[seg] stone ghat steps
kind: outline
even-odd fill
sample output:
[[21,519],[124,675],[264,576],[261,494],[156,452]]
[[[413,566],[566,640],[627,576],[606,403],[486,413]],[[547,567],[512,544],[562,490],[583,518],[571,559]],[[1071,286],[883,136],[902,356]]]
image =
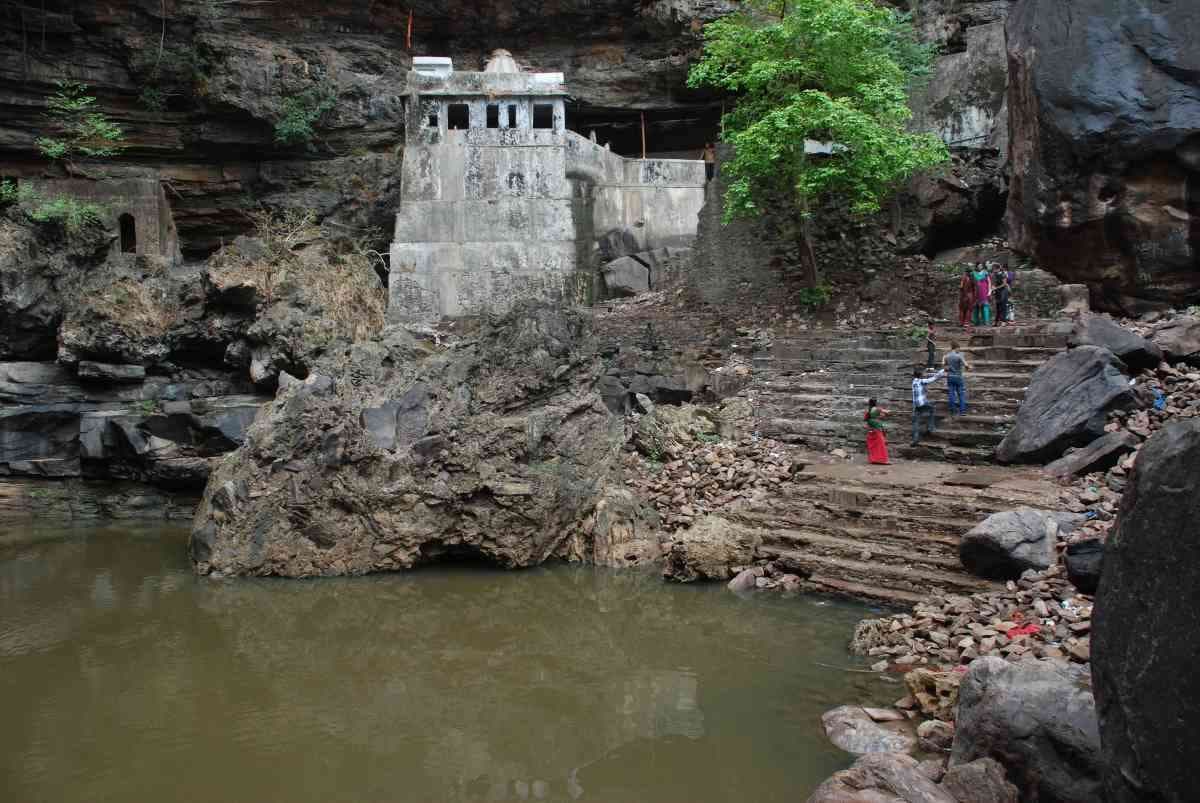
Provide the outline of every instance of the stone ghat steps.
[[890,564],[871,559],[867,561],[827,554],[806,548],[764,550],[764,554],[779,562],[787,569],[801,572],[810,584],[824,590],[838,592],[837,585],[829,583],[829,579],[858,586],[861,596],[893,604],[912,604],[935,588],[963,594],[982,593],[999,590],[1002,586],[972,577],[962,572],[941,571],[913,564]]
[[[783,569],[803,574],[814,589],[892,604],[911,604],[917,597],[935,590],[966,594],[998,590],[999,584],[968,575],[961,566],[957,552],[962,535],[989,514],[1024,505],[1042,507],[1053,499],[1054,485],[1045,479],[1013,481],[1021,472],[996,468],[964,470],[929,464],[909,468],[821,465],[805,468],[800,484],[756,505],[722,514],[741,526],[757,531],[761,539],[757,556],[779,562]],[[983,471],[982,488],[969,478]]]
[[1020,326],[976,330],[962,334],[943,328],[936,331],[938,360],[949,350],[951,339],[960,342],[971,366],[967,379],[968,416],[951,417],[947,406],[948,390],[943,380],[927,386],[927,396],[935,407],[940,431],[922,436],[923,446],[908,447],[911,407],[911,368],[925,365],[926,355],[923,345],[895,333],[860,333],[840,341],[836,334],[805,334],[775,341],[768,353],[756,355],[753,360],[756,376],[752,389],[761,433],[781,441],[826,451],[838,447],[861,450],[865,436],[862,419],[868,397],[893,410],[891,440],[901,445],[898,455],[959,462],[987,462],[1015,419],[1032,373],[1066,344],[1066,333],[1061,322],[1032,322]]

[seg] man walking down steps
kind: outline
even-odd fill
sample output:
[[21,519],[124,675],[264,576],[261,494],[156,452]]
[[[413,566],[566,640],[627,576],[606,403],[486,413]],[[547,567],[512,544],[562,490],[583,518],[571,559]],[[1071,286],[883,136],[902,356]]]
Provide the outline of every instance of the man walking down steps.
[[911,446],[919,446],[920,434],[920,420],[923,415],[927,421],[927,432],[931,434],[936,431],[933,406],[927,400],[925,386],[942,378],[946,373],[945,369],[940,370],[931,377],[922,378],[922,368],[914,368],[913,372],[912,389],[913,412],[912,419],[912,437]]

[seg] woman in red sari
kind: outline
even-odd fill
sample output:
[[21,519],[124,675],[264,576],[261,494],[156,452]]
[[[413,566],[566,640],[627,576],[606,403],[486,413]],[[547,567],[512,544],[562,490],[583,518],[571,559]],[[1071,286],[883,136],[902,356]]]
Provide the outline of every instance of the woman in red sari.
[[872,398],[868,401],[867,411],[864,415],[864,420],[867,430],[866,444],[869,463],[874,464],[888,465],[890,463],[883,423],[881,419],[889,414],[886,409],[878,407],[876,399]]
[[958,308],[960,324],[965,329],[970,328],[973,308],[976,302],[976,289],[974,280],[969,269],[964,269],[960,280]]

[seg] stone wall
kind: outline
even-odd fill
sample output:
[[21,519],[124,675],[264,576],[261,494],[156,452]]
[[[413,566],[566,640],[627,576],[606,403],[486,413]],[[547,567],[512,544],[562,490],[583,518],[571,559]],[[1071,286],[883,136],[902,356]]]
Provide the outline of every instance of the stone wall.
[[135,236],[133,254],[163,259],[175,264],[181,260],[179,240],[170,205],[157,177],[98,180],[76,179],[30,180],[47,198],[63,195],[98,204],[117,234],[112,245],[113,253],[121,253],[122,247],[120,220],[125,215],[132,216]]

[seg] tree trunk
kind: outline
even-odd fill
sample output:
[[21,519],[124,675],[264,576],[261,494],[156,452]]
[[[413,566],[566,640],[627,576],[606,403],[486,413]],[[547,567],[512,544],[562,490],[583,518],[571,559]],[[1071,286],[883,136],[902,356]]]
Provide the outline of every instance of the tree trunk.
[[819,266],[812,243],[811,226],[811,219],[808,213],[807,199],[800,201],[794,223],[795,239],[799,254],[799,261],[801,269],[801,278],[805,287],[816,287],[821,280]]

